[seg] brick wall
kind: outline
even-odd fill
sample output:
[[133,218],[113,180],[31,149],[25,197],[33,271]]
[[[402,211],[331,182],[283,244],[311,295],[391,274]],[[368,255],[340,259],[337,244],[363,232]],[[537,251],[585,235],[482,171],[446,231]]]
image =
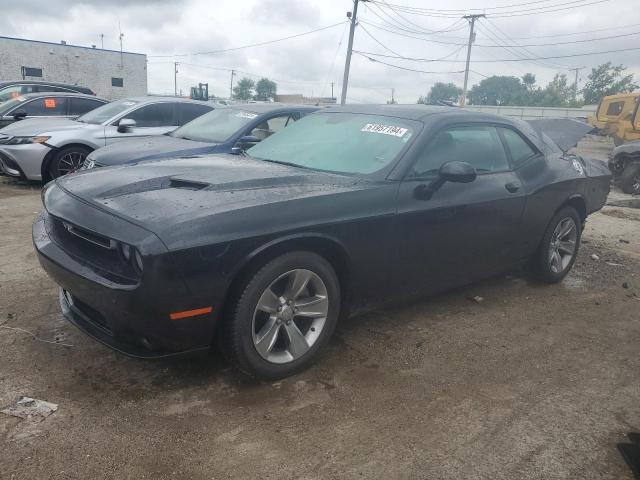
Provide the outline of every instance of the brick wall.
[[[42,42],[0,37],[0,81],[22,80],[22,66],[42,69],[42,77],[28,77],[24,79],[43,80],[81,85],[91,88],[97,95],[111,100],[126,97],[147,95],[147,78],[146,55],[127,53],[121,55],[119,51],[105,50]],[[112,86],[112,77],[123,78],[123,87]]]

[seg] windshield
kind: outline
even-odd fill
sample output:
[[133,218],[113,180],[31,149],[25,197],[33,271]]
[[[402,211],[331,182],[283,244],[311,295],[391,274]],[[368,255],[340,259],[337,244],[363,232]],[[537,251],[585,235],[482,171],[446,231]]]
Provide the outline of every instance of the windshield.
[[317,113],[308,116],[257,144],[249,151],[251,156],[263,160],[292,164],[313,169],[352,174],[369,174],[378,171],[391,164],[413,136],[416,123],[408,120],[392,117],[346,113]]
[[187,123],[170,134],[171,136],[184,139],[212,143],[219,143],[223,142],[259,115],[255,113],[236,109],[230,109],[223,108],[216,109]]
[[95,124],[102,124],[110,119],[135,105],[140,102],[129,100],[121,100],[109,103],[92,110],[78,118],[77,121],[84,123]]
[[17,96],[9,100],[1,101],[0,106],[0,114],[4,114],[16,106],[25,101],[25,97],[19,96]]

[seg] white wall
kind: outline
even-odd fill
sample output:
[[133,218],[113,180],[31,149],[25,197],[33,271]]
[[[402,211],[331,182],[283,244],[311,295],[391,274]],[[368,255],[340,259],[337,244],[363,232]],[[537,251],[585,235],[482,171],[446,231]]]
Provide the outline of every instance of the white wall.
[[[121,55],[119,51],[114,51],[42,42],[0,37],[0,81],[22,80],[21,67],[42,68],[43,78],[25,77],[29,79],[75,84],[91,88],[97,95],[111,100],[126,97],[147,95],[147,74],[146,55],[127,53]],[[123,78],[123,87],[112,87],[111,77]]]
[[585,119],[590,115],[595,114],[598,105],[588,106],[580,108],[533,107],[507,106],[499,106],[469,105],[464,107],[469,110],[506,116],[514,116],[525,120],[529,119],[546,118],[568,118]]

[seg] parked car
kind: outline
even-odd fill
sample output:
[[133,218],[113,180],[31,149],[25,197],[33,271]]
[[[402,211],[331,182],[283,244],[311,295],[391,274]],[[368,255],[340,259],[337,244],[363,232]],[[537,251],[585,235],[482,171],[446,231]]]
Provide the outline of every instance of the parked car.
[[636,141],[630,142],[621,145],[613,149],[609,156],[609,167],[612,173],[615,181],[619,183],[620,187],[624,193],[640,195],[640,140]]
[[75,85],[60,83],[43,81],[25,80],[0,82],[0,103],[17,96],[32,93],[52,92],[83,93],[81,94],[95,95],[95,92],[86,87]]
[[0,129],[16,121],[34,118],[44,118],[73,119],[109,102],[109,101],[95,96],[76,93],[64,93],[34,93],[17,96],[0,104]]
[[[629,115],[636,109],[640,98],[640,91],[633,93],[625,93],[612,95],[603,97],[599,104],[595,115],[588,117],[587,122],[598,130],[598,132],[604,135],[614,135],[618,129],[619,123],[624,120],[628,119]],[[618,140],[614,137],[614,141],[618,144]]]
[[238,153],[249,148],[263,139],[298,120],[303,116],[319,109],[319,107],[302,105],[285,105],[274,103],[265,103],[220,107],[197,118],[168,134],[149,138],[125,140],[99,149],[88,155],[83,168],[88,168],[136,163],[140,161],[186,155],[197,155],[211,153]]
[[49,183],[42,194],[45,211],[34,221],[33,238],[41,265],[61,287],[60,302],[64,315],[88,334],[117,350],[142,358],[208,350],[216,337],[224,353],[243,371],[262,378],[279,378],[307,368],[330,338],[339,318],[388,300],[428,294],[487,277],[525,263],[543,282],[560,282],[574,265],[586,216],[604,206],[611,178],[605,164],[566,154],[526,123],[497,116],[444,107],[386,105],[333,107],[309,115],[253,147],[244,158],[221,154],[190,158],[166,159],[130,166],[81,171]]
[[33,119],[11,124],[0,131],[0,167],[6,175],[23,177],[30,180],[48,180],[76,170],[82,166],[87,155],[95,149],[124,139],[165,134],[213,109],[210,103],[172,97],[138,97],[111,102],[89,112],[75,120]]

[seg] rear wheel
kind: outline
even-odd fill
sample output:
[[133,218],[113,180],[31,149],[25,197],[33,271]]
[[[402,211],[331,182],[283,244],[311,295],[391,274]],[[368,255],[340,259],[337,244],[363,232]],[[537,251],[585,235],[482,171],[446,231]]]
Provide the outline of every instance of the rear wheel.
[[63,148],[55,153],[49,165],[48,172],[51,178],[56,178],[66,174],[71,173],[77,170],[83,165],[87,155],[91,152],[90,148],[78,145]]
[[221,332],[220,345],[226,357],[242,371],[252,376],[265,379],[276,379],[288,376],[306,368],[315,361],[321,348],[327,343],[335,328],[340,310],[340,291],[338,279],[332,267],[322,256],[309,252],[299,251],[280,256],[266,264],[243,283],[240,293],[234,300]]
[[572,207],[564,207],[555,215],[549,224],[537,253],[532,260],[533,271],[540,280],[549,283],[558,283],[569,273],[576,259],[580,243],[582,228],[582,221],[577,211]]
[[623,192],[629,194],[640,194],[640,163],[629,163],[624,169],[620,177],[620,186]]

